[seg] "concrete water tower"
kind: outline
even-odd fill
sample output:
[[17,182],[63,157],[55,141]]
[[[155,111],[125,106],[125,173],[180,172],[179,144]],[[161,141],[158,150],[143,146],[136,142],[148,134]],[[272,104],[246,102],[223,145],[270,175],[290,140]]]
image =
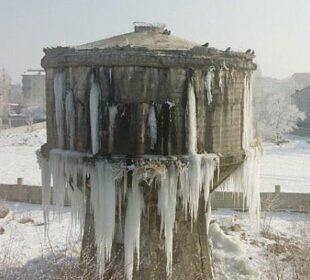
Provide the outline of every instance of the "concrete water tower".
[[56,204],[61,208],[66,188],[69,192],[75,215],[85,226],[83,244],[96,244],[98,265],[102,276],[112,260],[124,264],[124,273],[128,279],[206,279],[211,278],[205,216],[209,202],[209,194],[244,162],[251,139],[250,112],[251,100],[249,83],[252,71],[256,68],[251,54],[229,51],[223,51],[197,44],[174,36],[163,26],[137,23],[133,32],[74,47],[61,47],[46,49],[42,64],[46,72],[47,128],[47,144],[42,154],[45,159],[43,166],[45,203],[48,199],[50,173],[53,179]]

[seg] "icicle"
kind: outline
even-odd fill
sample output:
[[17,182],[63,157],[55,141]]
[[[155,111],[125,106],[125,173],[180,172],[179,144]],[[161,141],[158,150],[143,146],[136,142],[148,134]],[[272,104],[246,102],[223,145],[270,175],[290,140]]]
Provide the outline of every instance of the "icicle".
[[207,98],[208,104],[209,106],[212,102],[212,86],[213,72],[213,68],[210,68],[207,72],[207,73],[205,77],[205,87],[207,94]]
[[59,216],[60,216],[61,213],[64,205],[65,197],[66,176],[65,171],[65,160],[62,156],[57,153],[57,150],[52,150],[50,153],[49,158],[50,168],[53,180],[53,200],[56,206],[56,210]]
[[140,189],[138,175],[136,171],[134,171],[132,177],[132,188],[127,191],[127,205],[125,225],[125,234],[124,238],[125,252],[125,266],[126,276],[128,280],[132,279],[134,260],[134,251],[136,251],[137,257],[137,266],[139,266],[140,258],[140,231],[141,215],[144,208],[144,202],[143,195]]
[[58,145],[56,145],[60,148],[64,148],[64,77],[63,73],[56,73],[55,77],[54,78],[54,91],[55,103],[56,121],[57,129]]
[[115,118],[117,114],[118,110],[116,105],[114,106],[109,106],[109,141],[109,152],[113,152],[114,134]]
[[189,168],[188,173],[189,171],[189,207],[191,218],[192,224],[193,226],[193,222],[197,220],[198,215],[198,211],[199,201],[201,189],[201,157],[198,155],[192,155],[190,161]]
[[111,86],[112,82],[112,68],[109,68],[109,83]]
[[150,108],[148,119],[148,123],[150,131],[151,147],[152,150],[154,150],[154,148],[157,142],[157,121],[156,117],[155,108],[153,104]]
[[244,79],[244,83],[243,87],[244,93],[243,92],[244,98],[244,102],[243,107],[244,105],[243,115],[243,119],[244,123],[243,128],[243,149],[247,149],[253,139],[252,115],[252,106],[253,108],[252,100],[252,96],[250,78],[251,78],[249,73],[245,72]]
[[260,144],[254,141],[251,145],[246,151],[246,157],[242,165],[235,171],[222,183],[220,187],[227,189],[231,189],[237,194],[237,198],[239,197],[239,193],[243,193],[243,208],[248,208],[250,219],[257,222],[259,221],[260,207],[260,190],[259,186],[260,160],[262,153],[262,148]]
[[76,186],[76,187],[69,186],[67,189],[68,191],[68,196],[71,203],[71,219],[73,223],[73,225],[81,227],[80,228],[80,234],[82,234],[84,227],[84,223],[86,211],[86,205],[85,196],[81,190]]
[[42,204],[43,208],[44,228],[45,233],[46,235],[48,229],[49,223],[49,211],[51,199],[51,174],[48,161],[46,159],[42,158],[40,160],[41,173],[42,189]]
[[66,97],[65,105],[66,111],[66,122],[67,132],[67,136],[69,140],[69,146],[71,150],[74,150],[75,136],[75,116],[74,97],[72,91],[68,91]]
[[110,260],[115,227],[116,198],[116,188],[111,165],[108,161],[100,161],[92,168],[91,179],[91,184],[92,188],[91,195],[91,202],[94,210],[95,232],[96,241],[98,253],[98,258],[99,274],[103,276],[106,262]]
[[196,110],[196,102],[194,88],[191,82],[189,82],[188,89],[188,102],[187,107],[188,105],[188,148],[189,154],[196,154],[197,150],[197,131]]
[[202,157],[201,170],[202,177],[201,175],[202,186],[204,194],[205,208],[206,209],[209,199],[210,188],[213,187],[213,183],[215,171],[217,170],[219,176],[219,158],[215,155],[211,154],[209,155],[207,154]]
[[189,199],[190,212],[192,220],[196,220],[198,211],[199,197],[201,188],[200,167],[200,157],[197,153],[197,131],[196,108],[196,102],[194,88],[191,82],[189,82],[188,91],[188,142],[189,149],[188,149],[190,157],[189,164],[188,175],[189,189],[189,194],[187,194],[187,199]]
[[206,232],[208,236],[210,222],[211,220],[211,210],[212,212],[211,206],[211,202],[212,194],[211,194],[208,200],[207,205],[207,211],[205,215],[206,225]]
[[218,71],[219,81],[219,86],[221,93],[224,93],[225,87],[225,75],[226,77],[225,73],[225,69],[224,71],[222,68],[218,70],[219,72]]
[[189,197],[189,186],[188,169],[188,165],[187,165],[180,167],[180,173],[179,177],[180,183],[179,195],[182,199],[182,203],[183,209],[185,216],[185,220],[187,220],[188,209]]
[[260,184],[259,180],[260,174],[260,161],[262,153],[262,148],[260,144],[261,143],[253,142],[250,148],[247,149],[245,162],[243,164],[243,180],[244,188],[243,186],[244,201],[246,198],[246,206],[249,210],[250,217],[258,222],[259,221],[260,207]]
[[100,94],[100,90],[99,86],[95,80],[94,74],[92,74],[91,79],[91,87],[89,101],[90,113],[91,131],[92,151],[93,154],[97,154],[99,150],[100,146],[99,135],[99,116]]
[[164,231],[165,241],[165,248],[167,261],[166,270],[168,276],[172,274],[172,269],[173,245],[173,231],[175,222],[176,208],[176,201],[178,181],[178,170],[174,165],[170,165],[166,171],[164,176],[161,176],[161,183],[160,190],[158,196],[158,209],[161,216],[161,220],[160,233]]

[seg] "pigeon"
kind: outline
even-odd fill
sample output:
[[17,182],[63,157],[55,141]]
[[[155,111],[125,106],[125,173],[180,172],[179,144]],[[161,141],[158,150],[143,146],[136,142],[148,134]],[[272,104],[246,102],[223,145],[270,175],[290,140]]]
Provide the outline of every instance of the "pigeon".
[[201,46],[205,47],[208,47],[209,46],[209,42],[206,43]]
[[225,51],[225,52],[229,52],[231,49],[231,47],[228,47]]
[[251,53],[253,55],[255,55],[255,51],[253,49]]
[[251,49],[249,49],[244,53],[249,54],[251,53]]

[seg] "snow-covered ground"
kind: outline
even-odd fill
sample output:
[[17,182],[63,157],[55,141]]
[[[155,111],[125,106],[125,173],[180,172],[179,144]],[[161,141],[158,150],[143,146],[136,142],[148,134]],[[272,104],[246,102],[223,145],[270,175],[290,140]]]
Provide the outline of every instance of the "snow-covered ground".
[[307,139],[299,137],[290,137],[289,142],[278,146],[271,143],[265,143],[264,148],[264,153],[261,164],[261,192],[270,192],[274,191],[274,185],[281,185],[281,192],[289,192],[310,193],[310,139]]
[[[0,201],[0,208],[2,204],[11,209],[9,213],[4,219],[0,219],[0,227],[3,227],[5,231],[0,237],[0,279],[11,280],[50,279],[56,279],[52,273],[48,278],[45,272],[55,265],[59,254],[68,254],[77,257],[80,249],[80,237],[79,228],[72,227],[69,208],[65,208],[61,221],[57,217],[52,215],[52,217],[47,237],[44,233],[44,226],[42,212],[42,207],[38,205]],[[21,218],[33,219],[28,223],[24,224],[20,223]]]
[[[310,279],[310,269],[308,268],[310,263],[310,213],[283,212],[263,213],[260,222],[260,230],[252,224],[247,214],[228,209],[213,210],[212,217],[215,221],[210,226],[209,236],[212,241],[215,278],[217,280],[232,280],[253,279],[266,280],[279,279],[283,280],[302,279]],[[297,263],[299,267],[295,267]]]
[[0,183],[5,184],[15,184],[18,177],[24,178],[24,184],[35,185],[41,185],[41,171],[40,171],[35,152],[40,148],[40,146],[46,142],[46,131],[44,128],[30,132],[25,132],[21,133],[13,129],[13,133],[9,133],[6,131],[0,132]]
[[[212,242],[215,278],[217,280],[239,280],[246,279],[269,280],[276,279],[276,268],[286,276],[280,279],[286,280],[296,279],[290,274],[293,270],[293,265],[298,256],[292,256],[292,250],[302,253],[302,248],[310,250],[309,232],[310,228],[310,213],[281,212],[262,214],[261,223],[261,230],[268,227],[271,217],[270,228],[264,236],[258,232],[256,227],[251,224],[247,214],[229,209],[213,210],[209,235]],[[7,272],[6,280],[43,279],[56,279],[55,275],[50,273],[51,269],[55,269],[59,256],[66,254],[67,258],[78,257],[79,253],[81,240],[78,227],[71,227],[69,208],[65,208],[61,222],[55,217],[51,219],[48,234],[48,238],[44,236],[44,229],[41,206],[22,203],[4,202],[11,212],[4,219],[0,219],[0,224],[5,230],[4,234],[0,235],[0,279]],[[31,218],[33,222],[23,224],[19,223],[21,218]],[[305,259],[310,261],[310,255]],[[47,270],[50,276],[45,275]],[[30,274],[32,278],[27,278]]]

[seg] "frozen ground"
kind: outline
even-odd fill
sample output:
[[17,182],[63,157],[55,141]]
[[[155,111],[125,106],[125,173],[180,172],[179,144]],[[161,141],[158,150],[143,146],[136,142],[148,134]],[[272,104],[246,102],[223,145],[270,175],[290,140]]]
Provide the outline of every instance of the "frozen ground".
[[[295,279],[292,274],[297,256],[292,255],[292,248],[300,253],[303,248],[308,250],[308,256],[302,256],[306,261],[310,261],[309,248],[310,213],[281,212],[262,214],[261,229],[267,228],[271,218],[270,227],[265,235],[260,234],[250,222],[246,214],[228,209],[213,210],[212,217],[212,223],[210,227],[210,237],[212,241],[214,266],[216,280],[239,280],[246,279],[269,280],[276,279],[276,269],[285,276],[281,280],[290,280]],[[60,223],[56,217],[52,218],[47,239],[44,235],[44,228],[40,206],[21,203],[4,202],[10,209],[9,215],[4,219],[0,219],[0,225],[5,229],[5,233],[0,236],[0,279],[11,280],[23,280],[38,279],[43,280],[56,279],[58,261],[60,257],[66,255],[67,259],[78,258],[81,240],[78,229],[71,226],[69,209],[65,208],[63,217]],[[33,223],[22,224],[18,222],[22,218],[33,218]],[[298,279],[308,279],[302,277]]]

